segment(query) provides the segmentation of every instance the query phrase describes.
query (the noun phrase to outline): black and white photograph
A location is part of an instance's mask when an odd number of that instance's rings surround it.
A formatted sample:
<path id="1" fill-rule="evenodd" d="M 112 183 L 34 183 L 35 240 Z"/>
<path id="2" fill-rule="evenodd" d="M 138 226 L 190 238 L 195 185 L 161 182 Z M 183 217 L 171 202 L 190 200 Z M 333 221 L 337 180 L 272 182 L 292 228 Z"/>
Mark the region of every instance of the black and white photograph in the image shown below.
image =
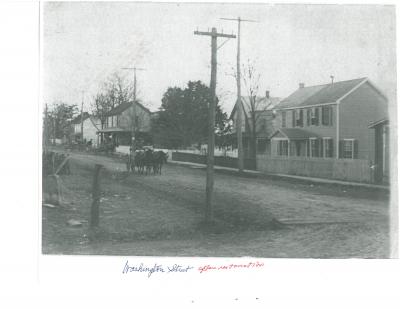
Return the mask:
<path id="1" fill-rule="evenodd" d="M 87 2 L 42 2 L 40 6 L 40 29 L 41 217 L 41 255 L 168 257 L 242 257 L 290 259 L 383 259 L 398 258 L 396 49 L 395 5 L 225 3 Z M 132 270 L 127 263 L 124 270 Z"/>

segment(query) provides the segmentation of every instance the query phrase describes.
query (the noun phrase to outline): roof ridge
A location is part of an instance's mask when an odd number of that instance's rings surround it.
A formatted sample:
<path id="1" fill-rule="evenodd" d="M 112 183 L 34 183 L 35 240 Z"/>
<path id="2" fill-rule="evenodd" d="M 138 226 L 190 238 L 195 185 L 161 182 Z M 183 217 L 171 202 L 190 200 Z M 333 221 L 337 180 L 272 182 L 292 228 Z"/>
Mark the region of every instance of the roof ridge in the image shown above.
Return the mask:
<path id="1" fill-rule="evenodd" d="M 323 86 L 327 86 L 334 85 L 339 83 L 348 82 L 359 80 L 364 80 L 369 78 L 367 77 L 360 77 L 362 78 L 357 78 L 346 80 L 338 81 L 331 83 L 322 84 L 309 86 L 304 86 L 304 88 L 319 87 Z"/>

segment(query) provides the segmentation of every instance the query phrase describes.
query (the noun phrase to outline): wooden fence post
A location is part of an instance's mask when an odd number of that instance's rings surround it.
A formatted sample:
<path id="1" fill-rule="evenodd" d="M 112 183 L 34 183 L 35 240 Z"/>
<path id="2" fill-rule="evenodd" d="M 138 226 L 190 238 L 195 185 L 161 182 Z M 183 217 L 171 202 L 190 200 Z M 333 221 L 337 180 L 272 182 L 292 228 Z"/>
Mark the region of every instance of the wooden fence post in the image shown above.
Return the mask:
<path id="1" fill-rule="evenodd" d="M 92 202 L 91 209 L 90 222 L 90 226 L 91 228 L 96 227 L 98 227 L 99 223 L 99 216 L 100 194 L 100 173 L 102 166 L 103 165 L 97 164 L 95 165 L 93 181 L 92 194 Z"/>

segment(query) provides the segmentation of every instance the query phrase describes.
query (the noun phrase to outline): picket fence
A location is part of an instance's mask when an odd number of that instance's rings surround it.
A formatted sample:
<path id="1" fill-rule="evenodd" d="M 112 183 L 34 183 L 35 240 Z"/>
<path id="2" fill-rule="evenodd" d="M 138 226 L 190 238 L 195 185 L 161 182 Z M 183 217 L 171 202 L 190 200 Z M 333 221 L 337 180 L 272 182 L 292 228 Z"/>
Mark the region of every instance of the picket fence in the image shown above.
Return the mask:
<path id="1" fill-rule="evenodd" d="M 281 174 L 296 175 L 310 177 L 333 179 L 347 181 L 372 183 L 374 180 L 374 172 L 369 161 L 368 160 L 352 159 L 316 158 L 309 158 L 303 157 L 299 158 L 289 157 L 276 157 L 265 155 L 257 155 L 257 170 L 264 173 L 275 174 Z"/>

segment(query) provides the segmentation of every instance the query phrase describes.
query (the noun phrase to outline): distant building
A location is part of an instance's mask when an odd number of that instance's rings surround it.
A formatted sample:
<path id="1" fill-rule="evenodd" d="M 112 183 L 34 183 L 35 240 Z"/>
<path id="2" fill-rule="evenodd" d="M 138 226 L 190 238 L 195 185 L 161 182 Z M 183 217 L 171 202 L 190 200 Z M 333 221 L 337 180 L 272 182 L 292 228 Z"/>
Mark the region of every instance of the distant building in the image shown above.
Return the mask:
<path id="1" fill-rule="evenodd" d="M 150 132 L 151 126 L 150 120 L 151 118 L 151 114 L 150 110 L 137 101 L 135 104 L 135 112 L 133 102 L 121 104 L 109 111 L 106 116 L 106 120 L 103 128 L 99 132 L 102 141 L 107 142 L 111 142 L 117 145 L 130 146 L 133 138 L 132 134 L 135 125 L 136 138 L 137 142 L 148 143 L 150 138 L 148 133 Z M 134 113 L 136 112 L 136 116 L 134 121 Z"/>
<path id="2" fill-rule="evenodd" d="M 256 125 L 257 153 L 262 153 L 269 152 L 270 150 L 269 136 L 276 130 L 274 108 L 279 104 L 280 100 L 278 97 L 270 97 L 269 91 L 266 91 L 265 96 L 261 97 L 257 96 L 252 100 L 248 97 L 242 97 L 242 106 L 243 116 L 242 120 L 243 144 L 245 157 L 249 157 L 250 151 L 250 141 L 252 129 L 253 118 L 255 119 Z M 236 135 L 236 124 L 237 122 L 236 103 L 229 118 L 233 121 L 233 131 Z"/>
<path id="3" fill-rule="evenodd" d="M 87 142 L 92 141 L 92 146 L 97 146 L 99 142 L 98 138 L 98 134 L 97 134 L 101 127 L 100 119 L 90 115 L 88 112 L 83 112 L 83 137 L 82 134 L 82 124 L 81 115 L 79 115 L 73 119 L 71 123 L 72 127 L 72 140 L 79 142 L 85 141 Z"/>

